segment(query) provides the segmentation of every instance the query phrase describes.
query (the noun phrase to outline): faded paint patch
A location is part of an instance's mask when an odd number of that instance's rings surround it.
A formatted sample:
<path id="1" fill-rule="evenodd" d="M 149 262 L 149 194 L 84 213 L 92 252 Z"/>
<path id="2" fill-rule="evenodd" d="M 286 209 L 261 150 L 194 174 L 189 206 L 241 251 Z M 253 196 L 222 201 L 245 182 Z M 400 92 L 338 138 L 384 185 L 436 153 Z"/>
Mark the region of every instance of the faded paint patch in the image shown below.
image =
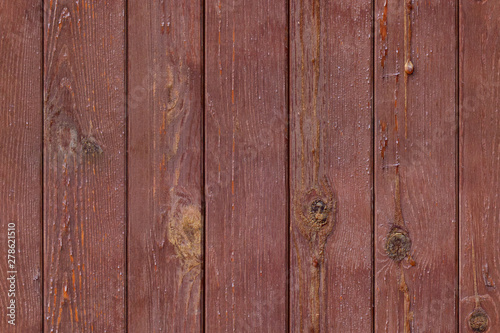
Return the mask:
<path id="1" fill-rule="evenodd" d="M 65 155 L 71 155 L 75 153 L 78 145 L 78 133 L 75 127 L 68 124 L 68 125 L 58 127 L 56 133 L 57 141 L 57 145 L 59 149 L 59 152 Z"/>
<path id="2" fill-rule="evenodd" d="M 183 263 L 186 270 L 190 270 L 195 268 L 199 269 L 201 262 L 201 249 L 202 227 L 202 221 L 200 208 L 194 205 L 181 207 L 178 213 L 170 220 L 170 224 L 168 228 L 168 241 L 174 246 L 176 254 Z"/>

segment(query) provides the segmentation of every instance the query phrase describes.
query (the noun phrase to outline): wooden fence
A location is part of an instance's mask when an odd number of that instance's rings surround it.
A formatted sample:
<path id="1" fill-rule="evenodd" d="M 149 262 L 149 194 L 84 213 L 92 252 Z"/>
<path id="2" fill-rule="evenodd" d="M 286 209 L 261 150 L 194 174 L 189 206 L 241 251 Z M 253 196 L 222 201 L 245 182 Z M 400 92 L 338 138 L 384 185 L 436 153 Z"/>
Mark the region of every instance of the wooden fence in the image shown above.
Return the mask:
<path id="1" fill-rule="evenodd" d="M 0 1 L 0 332 L 466 332 L 499 332 L 500 326 L 500 227 L 500 4 L 497 0 L 64 0 Z"/>

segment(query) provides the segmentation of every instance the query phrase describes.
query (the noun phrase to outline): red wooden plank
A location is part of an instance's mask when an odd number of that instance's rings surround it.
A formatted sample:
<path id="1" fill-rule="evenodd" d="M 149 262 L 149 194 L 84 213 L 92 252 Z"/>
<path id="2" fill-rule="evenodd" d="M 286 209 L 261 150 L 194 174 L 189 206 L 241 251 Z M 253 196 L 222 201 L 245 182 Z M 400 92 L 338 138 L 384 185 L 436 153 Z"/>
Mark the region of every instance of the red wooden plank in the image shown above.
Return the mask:
<path id="1" fill-rule="evenodd" d="M 456 62 L 457 58 L 456 27 L 456 2 L 441 0 L 429 2 L 377 0 L 376 4 L 375 69 L 375 254 L 375 332 L 456 332 L 457 265 L 456 168 L 457 153 L 456 144 Z"/>
<path id="2" fill-rule="evenodd" d="M 500 328 L 500 294 L 496 285 L 500 278 L 500 264 L 498 260 L 500 253 L 499 235 L 500 207 L 500 113 L 499 105 L 500 85 L 500 5 L 497 1 L 460 1 L 460 141 L 460 299 L 459 332 L 498 332 Z"/>
<path id="3" fill-rule="evenodd" d="M 207 332 L 285 332 L 287 328 L 287 247 L 288 229 L 287 206 L 287 98 L 287 18 L 286 1 L 207 0 L 206 5 L 206 98 L 205 127 L 206 169 L 206 313 L 205 328 Z"/>
<path id="4" fill-rule="evenodd" d="M 128 289 L 128 327 L 131 332 L 201 332 L 201 297 L 202 241 L 202 155 L 201 122 L 203 118 L 202 99 L 202 5 L 200 1 L 149 1 L 131 0 L 129 4 L 128 16 L 129 82 L 128 108 L 129 120 L 129 229 L 128 254 L 129 280 Z"/>
<path id="5" fill-rule="evenodd" d="M 339 2 L 292 0 L 290 22 L 291 146 L 290 162 L 292 199 L 291 216 L 292 220 L 291 233 L 290 329 L 294 332 L 368 332 L 372 330 L 372 105 L 372 2 L 367 0 Z"/>
<path id="6" fill-rule="evenodd" d="M 44 202 L 44 282 L 45 330 L 59 332 L 90 331 L 123 331 L 125 327 L 125 217 L 126 210 L 125 195 L 125 140 L 124 79 L 125 75 L 124 26 L 124 1 L 100 2 L 57 0 L 45 1 L 44 38 Z"/>
<path id="7" fill-rule="evenodd" d="M 42 331 L 41 251 L 41 204 L 42 192 L 41 179 L 42 145 L 41 88 L 41 68 L 42 56 L 41 7 L 39 1 L 22 0 L 14 2 L 4 1 L 0 2 L 0 78 L 0 259 L 0 305 L 0 332 L 31 332 Z"/>

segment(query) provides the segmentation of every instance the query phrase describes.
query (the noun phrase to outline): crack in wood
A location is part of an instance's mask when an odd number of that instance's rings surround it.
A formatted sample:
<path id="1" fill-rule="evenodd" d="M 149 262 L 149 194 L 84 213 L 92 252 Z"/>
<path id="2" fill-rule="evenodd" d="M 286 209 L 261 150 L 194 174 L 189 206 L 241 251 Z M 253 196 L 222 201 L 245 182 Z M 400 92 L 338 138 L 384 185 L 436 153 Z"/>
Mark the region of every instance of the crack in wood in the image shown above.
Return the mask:
<path id="1" fill-rule="evenodd" d="M 406 283 L 405 278 L 404 270 L 402 266 L 400 266 L 401 274 L 400 283 L 400 287 L 399 285 L 400 290 L 403 294 L 404 300 L 404 316 L 403 320 L 404 326 L 404 333 L 410 333 L 411 331 L 411 322 L 413 319 L 413 312 L 410 311 L 411 300 L 410 299 L 410 294 L 408 286 Z"/>
<path id="2" fill-rule="evenodd" d="M 332 232 L 335 224 L 336 202 L 334 196 L 334 192 L 326 175 L 320 185 L 313 188 L 302 195 L 300 201 L 295 203 L 295 210 L 297 225 L 300 232 L 307 241 L 308 239 L 311 256 L 311 281 L 310 286 L 309 301 L 311 305 L 311 332 L 319 332 L 320 328 L 320 307 L 321 301 L 324 297 L 325 290 L 320 289 L 324 278 L 324 269 L 322 269 L 324 261 L 324 249 L 328 238 Z"/>
<path id="3" fill-rule="evenodd" d="M 468 319 L 470 329 L 474 332 L 487 332 L 489 324 L 489 319 L 487 314 L 485 310 L 481 307 L 480 296 L 479 298 L 477 279 L 477 269 L 475 256 L 475 252 L 474 239 L 472 239 L 472 253 L 473 275 L 474 293 L 475 303 L 475 307 L 473 311 L 469 316 L 469 321 Z"/>
<path id="4" fill-rule="evenodd" d="M 412 4 L 412 0 L 405 0 L 404 9 L 404 48 L 405 46 L 404 55 L 405 59 L 404 84 L 405 103 L 404 107 L 405 117 L 405 138 L 407 138 L 408 130 L 407 121 L 408 99 L 408 76 L 414 73 L 414 66 L 411 60 L 411 18 Z"/>
<path id="5" fill-rule="evenodd" d="M 403 308 L 403 321 L 404 333 L 411 333 L 411 324 L 414 316 L 411 310 L 411 301 L 409 288 L 405 280 L 404 268 L 401 263 L 406 257 L 411 266 L 415 266 L 415 262 L 410 255 L 411 245 L 411 239 L 408 231 L 406 227 L 402 212 L 401 204 L 400 183 L 400 178 L 398 166 L 396 166 L 395 195 L 395 207 L 394 224 L 387 237 L 385 249 L 388 256 L 391 259 L 399 266 L 401 275 L 400 276 L 399 289 L 403 294 L 404 303 Z"/>

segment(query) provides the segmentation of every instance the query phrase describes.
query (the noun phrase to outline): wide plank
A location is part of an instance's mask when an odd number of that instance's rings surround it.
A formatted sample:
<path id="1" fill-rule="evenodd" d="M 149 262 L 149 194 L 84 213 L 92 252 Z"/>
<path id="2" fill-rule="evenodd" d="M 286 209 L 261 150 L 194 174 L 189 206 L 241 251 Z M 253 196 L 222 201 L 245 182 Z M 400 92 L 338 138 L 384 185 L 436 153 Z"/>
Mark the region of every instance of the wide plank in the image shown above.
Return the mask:
<path id="1" fill-rule="evenodd" d="M 375 5 L 375 174 L 375 328 L 375 332 L 456 332 L 457 304 L 457 162 L 456 138 L 457 134 L 457 3 L 449 0 L 425 1 L 404 1 L 376 0 Z"/>
<path id="2" fill-rule="evenodd" d="M 373 326 L 372 309 L 372 144 L 372 89 L 372 2 L 367 0 L 344 1 L 292 0 L 290 4 L 290 146 L 291 235 L 290 241 L 290 332 L 370 332 Z"/>
<path id="3" fill-rule="evenodd" d="M 264 0 L 245 1 L 241 0 L 206 0 L 205 5 L 205 54 L 206 58 L 205 79 L 205 155 L 206 235 L 205 332 L 287 332 L 288 249 L 287 176 L 288 152 L 287 140 L 288 122 L 287 99 L 287 0 L 270 1 Z"/>
<path id="4" fill-rule="evenodd" d="M 128 4 L 128 62 L 129 70 L 128 91 L 129 139 L 128 172 L 129 181 L 128 194 L 129 229 L 128 238 L 128 327 L 130 332 L 200 332 L 202 327 L 203 219 L 202 192 L 202 147 L 203 93 L 202 4 L 200 0 L 186 1 L 168 0 L 164 1 L 146 0 L 130 0 Z"/>
<path id="5" fill-rule="evenodd" d="M 43 323 L 42 306 L 42 219 L 41 213 L 42 201 L 42 95 L 41 91 L 42 83 L 42 13 L 40 0 L 0 1 L 0 91 L 0 305 L 0 332 L 41 332 Z"/>
<path id="6" fill-rule="evenodd" d="M 126 180 L 125 53 L 125 1 L 92 1 L 46 0 L 44 24 L 44 269 L 44 327 L 46 332 L 119 332 L 125 330 L 126 236 Z"/>
<path id="7" fill-rule="evenodd" d="M 500 228 L 500 71 L 500 2 L 491 1 L 460 1 L 460 138 L 460 167 L 459 171 L 460 209 L 460 312 L 458 320 L 459 332 L 498 332 L 500 328 L 500 294 L 496 284 L 500 279 Z"/>

